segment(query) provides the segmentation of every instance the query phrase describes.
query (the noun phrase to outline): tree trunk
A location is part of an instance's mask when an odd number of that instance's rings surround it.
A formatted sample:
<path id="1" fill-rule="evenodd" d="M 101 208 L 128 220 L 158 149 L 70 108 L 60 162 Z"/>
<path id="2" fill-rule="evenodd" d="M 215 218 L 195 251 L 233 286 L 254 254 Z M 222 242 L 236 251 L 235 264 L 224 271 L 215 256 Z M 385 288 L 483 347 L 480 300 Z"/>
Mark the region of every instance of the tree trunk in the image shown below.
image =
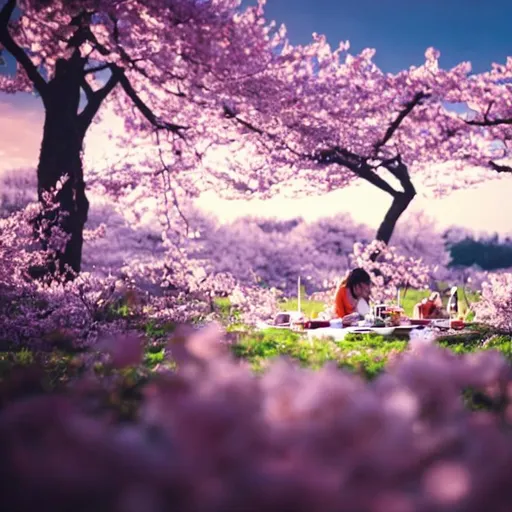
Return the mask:
<path id="1" fill-rule="evenodd" d="M 60 226 L 70 238 L 63 252 L 58 252 L 56 264 L 50 263 L 47 270 L 51 272 L 57 269 L 62 272 L 68 277 L 72 277 L 66 270 L 67 266 L 77 273 L 80 272 L 83 240 L 83 231 L 87 218 L 89 203 L 86 196 L 81 157 L 83 135 L 77 122 L 76 114 L 60 106 L 56 107 L 47 106 L 45 122 L 39 162 L 37 171 L 39 200 L 43 202 L 43 193 L 55 188 L 57 184 L 63 177 L 67 175 L 67 180 L 56 195 L 56 199 L 64 216 Z M 44 214 L 39 221 L 44 219 L 51 224 L 56 221 L 56 212 L 52 212 Z M 47 241 L 43 240 L 43 247 L 47 248 Z M 47 231 L 45 238 L 50 235 Z"/>
<path id="2" fill-rule="evenodd" d="M 394 195 L 392 203 L 378 229 L 376 236 L 376 240 L 381 241 L 388 245 L 397 223 L 399 219 L 414 198 L 417 193 L 411 183 L 411 186 L 405 186 L 403 192 L 398 192 Z M 381 254 L 379 250 L 376 250 L 370 257 L 371 261 L 376 261 Z"/>
<path id="3" fill-rule="evenodd" d="M 37 170 L 39 200 L 44 204 L 44 193 L 56 188 L 57 183 L 67 176 L 65 183 L 56 193 L 55 198 L 60 208 L 60 212 L 63 216 L 59 225 L 70 238 L 63 251 L 57 251 L 55 262 L 49 262 L 46 268 L 37 273 L 44 274 L 58 270 L 69 279 L 73 277 L 73 273 L 67 272 L 68 267 L 75 273 L 80 272 L 83 240 L 83 231 L 88 212 L 89 204 L 85 194 L 85 183 L 83 177 L 82 150 L 86 127 L 78 114 L 85 59 L 80 56 L 80 52 L 76 51 L 69 60 L 59 59 L 56 64 L 54 76 L 48 83 L 44 94 L 45 120 L 39 162 Z M 44 212 L 36 222 L 36 227 L 46 227 L 42 240 L 43 248 L 47 249 L 51 225 L 55 223 L 59 212 Z M 42 226 L 41 221 L 47 222 Z"/>
<path id="4" fill-rule="evenodd" d="M 389 244 L 389 242 L 399 219 L 414 198 L 416 193 L 414 189 L 410 190 L 406 190 L 403 192 L 398 192 L 396 196 L 394 197 L 391 205 L 377 231 L 376 240 L 382 241 L 387 244 Z"/>

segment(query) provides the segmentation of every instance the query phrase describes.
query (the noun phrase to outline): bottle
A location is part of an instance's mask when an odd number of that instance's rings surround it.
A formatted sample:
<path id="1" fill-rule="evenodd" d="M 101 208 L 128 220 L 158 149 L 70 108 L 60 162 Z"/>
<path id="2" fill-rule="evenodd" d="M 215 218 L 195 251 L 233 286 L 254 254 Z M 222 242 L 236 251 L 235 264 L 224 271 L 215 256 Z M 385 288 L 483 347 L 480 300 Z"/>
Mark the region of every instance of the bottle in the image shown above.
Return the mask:
<path id="1" fill-rule="evenodd" d="M 455 317 L 455 319 L 458 315 L 458 288 L 455 286 L 451 288 L 450 294 L 447 305 L 447 312 L 450 318 Z"/>

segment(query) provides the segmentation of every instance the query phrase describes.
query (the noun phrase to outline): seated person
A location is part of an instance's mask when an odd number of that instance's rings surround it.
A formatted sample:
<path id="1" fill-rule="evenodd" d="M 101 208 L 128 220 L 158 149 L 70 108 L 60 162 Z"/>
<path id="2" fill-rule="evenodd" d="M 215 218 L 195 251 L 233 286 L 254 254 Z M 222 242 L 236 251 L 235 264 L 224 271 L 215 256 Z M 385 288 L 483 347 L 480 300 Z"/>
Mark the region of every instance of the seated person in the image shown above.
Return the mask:
<path id="1" fill-rule="evenodd" d="M 434 319 L 443 317 L 443 310 L 442 312 L 443 305 L 441 297 L 439 292 L 433 292 L 429 297 L 424 299 L 419 303 L 414 306 L 413 314 L 413 318 L 418 319 Z"/>
<path id="2" fill-rule="evenodd" d="M 334 317 L 342 319 L 356 312 L 364 314 L 369 312 L 369 302 L 371 290 L 371 279 L 369 274 L 362 268 L 355 268 L 349 274 L 340 284 L 336 293 L 334 308 Z M 367 311 L 359 311 L 358 304 L 359 300 L 363 302 L 361 308 L 364 306 Z"/>

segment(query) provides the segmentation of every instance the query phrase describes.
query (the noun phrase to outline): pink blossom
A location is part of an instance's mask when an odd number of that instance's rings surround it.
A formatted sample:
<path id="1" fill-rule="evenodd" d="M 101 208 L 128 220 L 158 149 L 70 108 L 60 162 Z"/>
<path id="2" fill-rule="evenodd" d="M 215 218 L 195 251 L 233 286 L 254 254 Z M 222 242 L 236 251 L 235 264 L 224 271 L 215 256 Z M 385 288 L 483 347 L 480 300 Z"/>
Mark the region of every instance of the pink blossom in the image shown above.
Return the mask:
<path id="1" fill-rule="evenodd" d="M 123 333 L 122 335 L 112 336 L 108 338 L 100 340 L 96 346 L 98 350 L 103 351 L 109 354 L 112 366 L 115 368 L 124 368 L 128 366 L 134 366 L 140 364 L 143 358 L 144 352 L 143 345 L 143 341 L 139 335 L 135 333 Z"/>

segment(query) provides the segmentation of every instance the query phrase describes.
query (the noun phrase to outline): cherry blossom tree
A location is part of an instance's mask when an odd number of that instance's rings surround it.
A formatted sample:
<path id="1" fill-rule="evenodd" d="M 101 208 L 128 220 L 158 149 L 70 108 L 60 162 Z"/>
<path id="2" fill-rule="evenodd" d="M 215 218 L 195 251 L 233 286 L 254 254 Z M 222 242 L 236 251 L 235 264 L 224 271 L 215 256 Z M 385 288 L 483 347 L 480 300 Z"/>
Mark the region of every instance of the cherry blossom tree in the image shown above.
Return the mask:
<path id="1" fill-rule="evenodd" d="M 494 170 L 499 174 L 512 172 L 510 157 L 512 134 L 512 57 L 508 57 L 505 64 L 494 63 L 490 71 L 472 77 L 468 80 L 462 82 L 460 87 L 450 92 L 447 97 L 452 101 L 466 103 L 469 111 L 461 117 L 461 122 L 471 129 L 471 137 L 480 143 L 474 145 L 470 157 L 475 161 Z"/>
<path id="2" fill-rule="evenodd" d="M 110 97 L 117 96 L 116 106 L 131 131 L 152 130 L 154 138 L 173 146 L 175 159 L 188 159 L 187 166 L 197 157 L 196 141 L 209 131 L 219 136 L 219 128 L 214 121 L 218 111 L 215 98 L 222 86 L 241 75 L 247 76 L 266 65 L 265 51 L 271 56 L 273 41 L 269 34 L 271 29 L 263 22 L 261 5 L 239 12 L 238 0 L 202 1 L 176 0 L 171 1 L 63 0 L 52 2 L 41 0 L 6 0 L 0 11 L 0 51 L 4 50 L 16 60 L 17 70 L 14 76 L 0 75 L 0 90 L 11 92 L 35 92 L 41 99 L 46 113 L 38 169 L 38 193 L 40 198 L 66 174 L 69 179 L 57 195 L 61 209 L 67 213 L 63 227 L 71 239 L 58 259 L 62 271 L 66 265 L 76 272 L 80 270 L 84 228 L 89 206 L 85 191 L 82 155 L 84 137 L 103 103 Z M 21 11 L 21 16 L 14 16 L 17 5 Z"/>
<path id="3" fill-rule="evenodd" d="M 71 237 L 59 259 L 61 270 L 67 265 L 76 272 L 81 268 L 83 233 L 89 206 L 86 198 L 82 150 L 86 133 L 108 99 L 115 114 L 124 120 L 124 145 L 134 145 L 138 135 L 151 141 L 150 153 L 121 163 L 124 178 L 115 171 L 103 175 L 115 194 L 122 187 L 140 187 L 159 193 L 156 181 L 163 180 L 164 195 L 182 215 L 171 181 L 180 174 L 182 189 L 193 192 L 204 169 L 208 171 L 205 184 L 234 194 L 272 194 L 280 191 L 318 193 L 345 186 L 361 178 L 391 195 L 392 203 L 376 235 L 377 240 L 389 243 L 397 222 L 416 194 L 413 176 L 440 193 L 487 179 L 485 174 L 467 172 L 455 181 L 453 171 L 486 162 L 485 153 L 497 138 L 505 148 L 508 137 L 507 97 L 511 63 L 474 78 L 466 62 L 446 72 L 438 67 L 439 52 L 428 48 L 424 65 L 394 74 L 385 74 L 371 61 L 375 51 L 368 49 L 353 57 L 346 42 L 333 51 L 321 35 L 307 46 L 290 46 L 284 28 L 276 33 L 263 17 L 263 1 L 241 13 L 235 0 L 210 1 L 128 2 L 99 0 L 47 2 L 41 0 L 7 1 L 0 12 L 0 46 L 17 61 L 17 75 L 0 77 L 0 89 L 10 92 L 35 91 L 41 97 L 46 115 L 38 172 L 38 197 L 62 181 L 57 197 L 64 214 L 63 229 Z M 446 107 L 446 102 L 476 103 L 475 119 L 463 119 Z M 13 15 L 17 3 L 22 10 L 19 19 Z M 504 170 L 503 166 L 492 164 L 494 170 Z M 489 100 L 495 92 L 499 100 Z"/>
<path id="4" fill-rule="evenodd" d="M 313 43 L 302 47 L 283 44 L 279 61 L 270 67 L 249 85 L 244 82 L 244 94 L 251 94 L 251 102 L 237 103 L 226 98 L 226 114 L 246 129 L 246 135 L 239 145 L 261 156 L 254 167 L 252 181 L 256 187 L 318 194 L 342 187 L 359 179 L 365 180 L 391 196 L 392 202 L 377 232 L 376 239 L 388 243 L 398 220 L 417 193 L 412 176 L 438 194 L 477 183 L 487 178 L 488 174 L 470 171 L 467 166 L 480 164 L 482 159 L 468 157 L 470 150 L 484 142 L 480 136 L 472 136 L 469 128 L 446 102 L 459 99 L 459 89 L 469 81 L 470 65 L 465 62 L 448 71 L 440 69 L 438 64 L 439 52 L 431 48 L 426 51 L 425 64 L 394 74 L 384 73 L 373 62 L 374 49 L 367 49 L 355 56 L 348 53 L 349 43 L 342 43 L 333 51 L 323 36 L 316 36 Z M 231 164 L 241 166 L 244 162 L 235 155 Z"/>
<path id="5" fill-rule="evenodd" d="M 472 306 L 476 313 L 476 319 L 489 324 L 496 328 L 508 333 L 512 332 L 512 317 L 511 313 L 512 299 L 512 275 L 510 272 L 490 273 L 482 284 L 482 291 L 481 300 Z"/>

